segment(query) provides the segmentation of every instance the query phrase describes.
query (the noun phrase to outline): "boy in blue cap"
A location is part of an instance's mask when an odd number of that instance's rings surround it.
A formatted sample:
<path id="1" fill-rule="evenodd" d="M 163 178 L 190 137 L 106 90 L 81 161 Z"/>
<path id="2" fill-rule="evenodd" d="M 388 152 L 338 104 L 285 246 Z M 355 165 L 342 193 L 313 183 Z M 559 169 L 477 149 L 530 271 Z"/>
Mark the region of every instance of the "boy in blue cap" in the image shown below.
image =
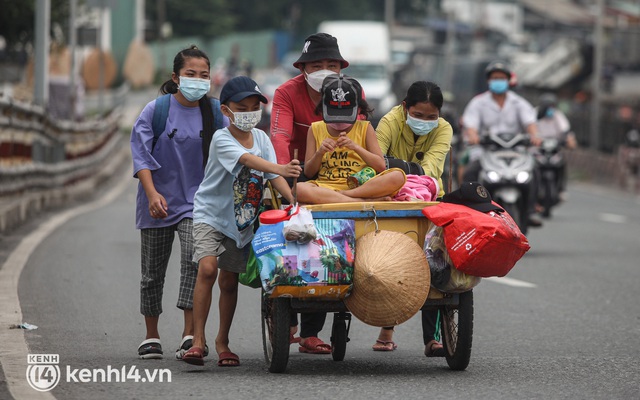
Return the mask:
<path id="1" fill-rule="evenodd" d="M 289 186 L 283 177 L 298 177 L 302 171 L 298 160 L 292 160 L 286 165 L 277 164 L 274 149 L 266 132 L 254 128 L 261 118 L 260 103 L 268 103 L 255 81 L 245 76 L 238 76 L 228 81 L 222 89 L 220 97 L 222 113 L 230 119 L 231 123 L 229 127 L 216 131 L 213 137 L 204 178 L 194 197 L 194 224 L 193 233 L 195 245 L 194 261 L 198 262 L 198 273 L 194 294 L 194 331 L 193 346 L 182 358 L 189 364 L 204 365 L 205 327 L 211 303 L 212 290 L 219 273 L 220 303 L 220 324 L 214 347 L 218 355 L 218 366 L 236 366 L 240 364 L 239 357 L 229 349 L 229 333 L 237 302 L 238 274 L 245 271 L 254 224 L 263 195 L 263 181 L 268 178 L 276 190 L 293 204 L 293 197 Z"/>

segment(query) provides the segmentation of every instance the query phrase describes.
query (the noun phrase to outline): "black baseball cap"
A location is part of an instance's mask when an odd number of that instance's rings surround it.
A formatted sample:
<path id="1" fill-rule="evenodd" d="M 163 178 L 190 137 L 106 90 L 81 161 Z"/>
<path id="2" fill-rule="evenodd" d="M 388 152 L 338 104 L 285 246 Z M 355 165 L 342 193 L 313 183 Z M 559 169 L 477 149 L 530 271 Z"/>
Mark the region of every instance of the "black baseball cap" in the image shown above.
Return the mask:
<path id="1" fill-rule="evenodd" d="M 449 193 L 444 195 L 442 199 L 443 202 L 452 203 L 466 206 L 481 212 L 497 211 L 502 212 L 505 210 L 493 204 L 489 191 L 478 182 L 463 182 L 458 189 Z"/>
<path id="2" fill-rule="evenodd" d="M 341 68 L 345 68 L 350 64 L 341 56 L 336 38 L 326 33 L 317 33 L 311 35 L 306 38 L 303 47 L 301 56 L 293 64 L 294 68 L 299 68 L 300 64 L 302 64 L 325 59 L 341 61 Z"/>
<path id="3" fill-rule="evenodd" d="M 323 120 L 328 123 L 354 123 L 357 118 L 362 89 L 359 83 L 353 78 L 340 74 L 333 74 L 326 77 L 323 82 L 322 89 L 322 102 Z"/>
<path id="4" fill-rule="evenodd" d="M 239 102 L 247 97 L 256 95 L 263 104 L 268 102 L 267 98 L 263 95 L 255 81 L 246 76 L 236 76 L 225 83 L 220 94 L 220 100 L 221 104 L 225 104 L 229 101 L 235 102 Z"/>

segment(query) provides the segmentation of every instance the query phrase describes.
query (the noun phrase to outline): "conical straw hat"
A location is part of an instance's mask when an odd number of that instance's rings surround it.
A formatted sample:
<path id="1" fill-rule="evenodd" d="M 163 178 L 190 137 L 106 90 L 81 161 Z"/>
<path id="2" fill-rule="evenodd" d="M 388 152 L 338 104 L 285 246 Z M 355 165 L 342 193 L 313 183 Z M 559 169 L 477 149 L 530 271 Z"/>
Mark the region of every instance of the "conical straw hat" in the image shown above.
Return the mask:
<path id="1" fill-rule="evenodd" d="M 344 301 L 351 313 L 366 324 L 382 327 L 398 325 L 415 315 L 425 303 L 430 287 L 430 271 L 426 257 L 421 247 L 409 237 L 401 233 L 385 230 L 367 233 L 357 240 L 352 293 Z"/>

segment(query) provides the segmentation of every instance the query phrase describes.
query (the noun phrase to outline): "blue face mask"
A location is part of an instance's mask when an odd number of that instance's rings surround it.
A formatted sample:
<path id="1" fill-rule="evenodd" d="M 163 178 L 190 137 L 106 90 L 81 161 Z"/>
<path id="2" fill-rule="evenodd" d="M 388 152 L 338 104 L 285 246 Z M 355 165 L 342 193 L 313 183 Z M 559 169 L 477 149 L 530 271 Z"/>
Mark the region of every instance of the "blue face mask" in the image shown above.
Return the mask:
<path id="1" fill-rule="evenodd" d="M 509 87 L 508 80 L 504 79 L 492 79 L 490 80 L 489 81 L 489 90 L 493 93 L 497 94 L 501 94 L 505 93 L 508 89 Z"/>
<path id="2" fill-rule="evenodd" d="M 556 111 L 552 108 L 550 107 L 548 108 L 547 109 L 545 115 L 548 118 L 552 118 L 554 115 L 554 111 Z"/>
<path id="3" fill-rule="evenodd" d="M 180 81 L 179 90 L 188 101 L 192 102 L 197 101 L 208 93 L 210 89 L 210 80 L 206 79 L 183 77 L 185 76 L 180 76 Z"/>
<path id="4" fill-rule="evenodd" d="M 407 114 L 407 124 L 416 135 L 421 136 L 426 135 L 430 132 L 437 127 L 439 122 L 438 119 L 434 120 L 424 120 L 412 117 L 411 115 Z"/>

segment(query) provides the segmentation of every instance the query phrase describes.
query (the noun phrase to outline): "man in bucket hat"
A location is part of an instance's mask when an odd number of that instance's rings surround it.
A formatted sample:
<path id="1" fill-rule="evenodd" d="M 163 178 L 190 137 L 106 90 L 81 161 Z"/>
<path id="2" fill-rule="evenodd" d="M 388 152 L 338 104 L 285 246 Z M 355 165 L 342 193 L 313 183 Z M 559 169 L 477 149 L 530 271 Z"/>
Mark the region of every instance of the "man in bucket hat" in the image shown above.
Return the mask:
<path id="1" fill-rule="evenodd" d="M 317 33 L 307 37 L 303 45 L 300 57 L 293 63 L 294 67 L 300 70 L 301 74 L 287 81 L 276 90 L 273 98 L 271 118 L 271 135 L 278 162 L 288 163 L 293 157 L 295 149 L 305 157 L 307 132 L 312 122 L 321 121 L 323 115 L 316 114 L 315 110 L 321 99 L 321 89 L 324 78 L 331 74 L 338 73 L 350 64 L 341 56 L 336 38 L 326 33 Z"/>
<path id="2" fill-rule="evenodd" d="M 299 157 L 304 158 L 306 150 L 307 132 L 312 123 L 322 120 L 322 113 L 316 113 L 316 109 L 322 98 L 321 91 L 323 79 L 328 75 L 338 73 L 350 64 L 341 56 L 336 38 L 326 33 L 316 33 L 306 37 L 300 56 L 292 65 L 300 70 L 300 74 L 284 83 L 276 90 L 272 101 L 271 124 L 271 139 L 275 150 L 278 163 L 287 164 L 293 158 L 294 150 L 298 150 Z M 293 339 L 293 335 L 297 330 L 297 320 L 292 322 L 292 343 L 299 341 L 303 352 L 324 354 L 331 353 L 331 346 L 321 341 L 317 336 L 322 329 L 326 318 L 326 312 L 317 313 L 302 313 L 300 338 Z"/>

